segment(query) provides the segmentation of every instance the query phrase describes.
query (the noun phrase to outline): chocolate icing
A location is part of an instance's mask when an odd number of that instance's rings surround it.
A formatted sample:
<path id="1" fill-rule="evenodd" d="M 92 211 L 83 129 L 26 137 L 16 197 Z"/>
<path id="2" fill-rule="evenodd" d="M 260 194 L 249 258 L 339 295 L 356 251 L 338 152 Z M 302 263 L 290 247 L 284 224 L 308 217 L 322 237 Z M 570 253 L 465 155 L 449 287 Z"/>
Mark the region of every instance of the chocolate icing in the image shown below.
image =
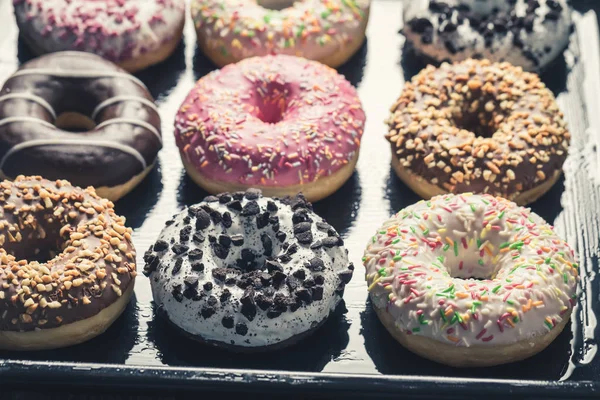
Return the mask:
<path id="1" fill-rule="evenodd" d="M 471 192 L 487 193 L 513 199 L 520 193 L 531 189 L 553 177 L 555 171 L 560 171 L 566 157 L 570 136 L 552 93 L 547 89 L 538 76 L 506 63 L 493 64 L 488 61 L 467 60 L 460 63 L 443 65 L 439 68 L 427 67 L 405 86 L 402 94 L 392 108 L 392 114 L 388 122 L 390 131 L 387 136 L 400 165 L 446 191 L 454 193 Z"/>
<path id="2" fill-rule="evenodd" d="M 5 176 L 14 177 L 20 174 L 33 175 L 41 174 L 47 179 L 69 179 L 74 185 L 101 187 L 123 184 L 152 164 L 162 146 L 160 135 L 160 116 L 152 105 L 154 100 L 143 84 L 120 68 L 96 55 L 80 52 L 59 52 L 40 57 L 25 64 L 7 80 L 0 92 L 0 158 L 4 161 L 0 167 Z M 54 117 L 44 102 L 52 108 L 56 117 L 66 112 L 73 112 L 94 118 L 95 124 L 104 126 L 85 132 L 72 132 L 56 128 L 54 124 Z M 69 143 L 36 145 L 19 149 L 17 145 L 25 146 L 35 140 L 65 142 Z M 101 103 L 119 96 L 126 100 L 111 102 L 94 113 Z M 114 148 L 98 145 L 98 141 L 112 143 Z M 116 119 L 125 119 L 125 122 L 111 123 Z M 29 74 L 32 69 L 39 72 Z"/>
<path id="3" fill-rule="evenodd" d="M 12 182 L 6 181 L 0 183 L 0 202 L 3 212 L 0 217 L 0 331 L 26 331 L 52 328 L 91 317 L 112 304 L 132 285 L 136 274 L 135 251 L 131 241 L 131 229 L 124 227 L 124 219 L 115 215 L 112 202 L 98 197 L 92 189 L 85 190 L 72 186 L 66 181 L 51 182 L 38 177 L 21 177 Z M 43 258 L 50 259 L 43 263 Z"/>

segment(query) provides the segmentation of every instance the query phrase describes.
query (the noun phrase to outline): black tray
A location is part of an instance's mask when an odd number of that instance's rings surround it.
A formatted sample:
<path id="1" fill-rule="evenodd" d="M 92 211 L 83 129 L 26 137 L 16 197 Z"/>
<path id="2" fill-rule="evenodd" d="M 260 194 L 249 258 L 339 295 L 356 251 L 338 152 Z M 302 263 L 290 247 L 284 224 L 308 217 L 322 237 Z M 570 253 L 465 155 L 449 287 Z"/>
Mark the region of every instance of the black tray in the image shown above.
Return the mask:
<path id="1" fill-rule="evenodd" d="M 185 339 L 154 314 L 148 280 L 140 275 L 136 284 L 135 296 L 122 316 L 105 334 L 87 343 L 62 350 L 25 353 L 0 352 L 0 381 L 4 384 L 37 383 L 80 385 L 115 385 L 140 388 L 166 388 L 272 393 L 294 390 L 294 394 L 319 393 L 361 397 L 411 395 L 434 398 L 513 394 L 522 397 L 586 397 L 600 389 L 600 362 L 594 357 L 598 347 L 596 339 L 599 286 L 596 275 L 600 242 L 600 186 L 597 180 L 599 163 L 597 144 L 600 137 L 600 117 L 597 97 L 600 92 L 599 39 L 596 14 L 580 2 L 572 42 L 564 57 L 550 67 L 542 78 L 557 95 L 574 137 L 562 180 L 531 208 L 552 223 L 580 255 L 583 292 L 570 325 L 547 350 L 524 362 L 484 369 L 459 369 L 446 367 L 420 358 L 398 345 L 380 324 L 369 304 L 360 260 L 366 242 L 381 223 L 394 212 L 418 200 L 417 196 L 398 180 L 390 167 L 390 152 L 383 135 L 388 111 L 406 81 L 424 65 L 409 53 L 402 55 L 404 41 L 397 32 L 401 25 L 401 2 L 374 0 L 366 45 L 340 70 L 358 89 L 368 118 L 358 170 L 338 192 L 314 206 L 344 237 L 357 270 L 346 291 L 345 302 L 317 333 L 290 349 L 262 355 L 231 354 Z M 215 67 L 197 49 L 192 23 L 188 20 L 184 42 L 167 62 L 137 74 L 151 90 L 160 107 L 165 145 L 158 165 L 140 186 L 115 206 L 135 230 L 134 241 L 140 255 L 137 265 L 142 266 L 141 254 L 155 240 L 165 221 L 183 207 L 200 201 L 205 195 L 184 173 L 171 131 L 175 112 L 195 81 Z M 9 0 L 0 0 L 0 82 L 19 66 L 33 55 L 19 40 Z"/>

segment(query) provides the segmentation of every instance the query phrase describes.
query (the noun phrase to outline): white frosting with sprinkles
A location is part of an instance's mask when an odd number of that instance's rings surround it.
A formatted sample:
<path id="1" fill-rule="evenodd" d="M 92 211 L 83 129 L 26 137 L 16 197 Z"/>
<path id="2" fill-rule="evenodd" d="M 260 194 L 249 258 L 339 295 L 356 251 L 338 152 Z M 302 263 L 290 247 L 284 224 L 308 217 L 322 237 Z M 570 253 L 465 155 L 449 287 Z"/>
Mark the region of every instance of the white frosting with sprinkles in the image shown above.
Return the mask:
<path id="1" fill-rule="evenodd" d="M 343 242 L 335 230 L 310 210 L 310 205 L 301 198 L 282 200 L 260 197 L 256 190 L 244 193 L 226 194 L 208 198 L 175 216 L 161 232 L 157 241 L 145 255 L 146 266 L 145 272 L 150 278 L 154 300 L 162 314 L 184 331 L 205 341 L 226 346 L 251 348 L 276 345 L 316 327 L 335 309 L 341 299 L 344 286 L 351 279 L 353 267 L 349 263 Z"/>
<path id="2" fill-rule="evenodd" d="M 394 319 L 397 327 L 404 333 L 425 336 L 444 343 L 460 346 L 484 345 L 491 346 L 510 344 L 548 333 L 570 313 L 576 301 L 579 276 L 575 255 L 567 243 L 554 233 L 553 228 L 536 214 L 507 200 L 487 195 L 439 195 L 428 201 L 423 200 L 402 210 L 384 223 L 367 247 L 363 260 L 371 298 L 375 306 L 388 312 Z"/>

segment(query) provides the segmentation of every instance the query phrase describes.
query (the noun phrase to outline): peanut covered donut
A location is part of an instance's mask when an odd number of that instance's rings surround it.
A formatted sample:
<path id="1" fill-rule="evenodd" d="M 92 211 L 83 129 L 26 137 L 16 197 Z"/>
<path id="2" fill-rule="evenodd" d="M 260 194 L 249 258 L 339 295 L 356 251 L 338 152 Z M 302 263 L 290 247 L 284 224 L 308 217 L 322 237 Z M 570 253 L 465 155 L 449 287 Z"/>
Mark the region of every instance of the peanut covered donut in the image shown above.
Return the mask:
<path id="1" fill-rule="evenodd" d="M 103 333 L 123 311 L 133 290 L 136 273 L 135 250 L 131 241 L 131 229 L 124 226 L 124 218 L 115 215 L 112 203 L 97 196 L 92 188 L 84 189 L 72 186 L 65 180 L 50 181 L 37 177 L 18 176 L 14 182 L 6 181 L 1 182 L 0 203 L 4 211 L 0 225 L 0 348 L 11 350 L 31 350 L 63 347 L 83 342 Z"/>
<path id="2" fill-rule="evenodd" d="M 94 53 L 115 63 L 130 72 L 134 72 L 163 61 L 173 52 L 181 40 L 185 17 L 185 0 L 177 0 L 13 0 L 16 19 L 20 30 L 20 35 L 34 52 L 39 55 L 53 52 L 73 50 Z"/>
<path id="3" fill-rule="evenodd" d="M 281 199 L 262 197 L 259 191 L 251 189 L 245 192 L 228 193 L 206 197 L 204 201 L 185 210 L 169 221 L 156 242 L 145 255 L 146 266 L 144 272 L 150 279 L 154 300 L 161 315 L 192 338 L 214 345 L 237 351 L 259 351 L 281 348 L 292 344 L 313 332 L 322 324 L 341 301 L 345 286 L 351 279 L 354 267 L 349 262 L 342 240 L 335 230 L 312 211 L 312 206 L 300 195 L 294 198 Z"/>
<path id="4" fill-rule="evenodd" d="M 250 58 L 207 75 L 198 81 L 181 106 L 175 118 L 175 135 L 184 166 L 192 179 L 212 194 L 258 187 L 268 196 L 293 196 L 301 192 L 310 201 L 316 201 L 333 193 L 351 176 L 358 158 L 365 120 L 365 115 L 355 88 L 335 70 L 316 62 L 293 56 L 280 55 Z"/>
<path id="5" fill-rule="evenodd" d="M 368 244 L 363 260 L 371 299 L 378 316 L 391 334 L 408 349 L 426 358 L 453 366 L 490 366 L 524 359 L 541 351 L 553 341 L 566 325 L 577 299 L 578 267 L 573 250 L 554 232 L 552 227 L 536 214 L 507 200 L 489 195 L 467 195 L 444 195 L 421 201 L 404 209 L 385 222 Z"/>
<path id="6" fill-rule="evenodd" d="M 425 198 L 444 193 L 476 192 L 505 197 L 519 204 L 526 204 L 534 201 L 548 191 L 560 176 L 570 141 L 570 135 L 554 97 L 538 76 L 506 63 L 492 63 L 486 60 L 468 60 L 452 64 L 443 63 L 439 68 L 427 67 L 406 84 L 401 95 L 391 109 L 391 115 L 387 122 L 389 127 L 388 139 L 392 149 L 392 164 L 398 176 L 419 195 Z"/>

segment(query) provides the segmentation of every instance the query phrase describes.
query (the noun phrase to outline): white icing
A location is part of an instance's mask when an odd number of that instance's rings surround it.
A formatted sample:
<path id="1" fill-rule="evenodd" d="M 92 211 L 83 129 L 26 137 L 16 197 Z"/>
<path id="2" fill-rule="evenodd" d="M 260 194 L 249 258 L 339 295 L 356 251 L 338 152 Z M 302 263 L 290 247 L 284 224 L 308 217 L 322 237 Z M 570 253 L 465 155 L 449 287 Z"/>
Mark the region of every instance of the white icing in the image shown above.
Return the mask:
<path id="1" fill-rule="evenodd" d="M 505 34 L 495 34 L 491 46 L 486 48 L 483 35 L 475 28 L 471 26 L 467 18 L 454 32 L 440 34 L 437 28 L 443 28 L 448 19 L 439 20 L 440 13 L 429 10 L 430 0 L 413 0 L 406 2 L 403 15 L 404 24 L 403 33 L 408 41 L 412 42 L 417 51 L 439 62 L 447 60 L 452 61 L 459 61 L 479 55 L 492 61 L 506 61 L 514 65 L 521 66 L 527 70 L 533 70 L 542 69 L 557 57 L 568 44 L 571 24 L 571 10 L 566 0 L 555 0 L 563 7 L 558 20 L 549 20 L 545 18 L 550 10 L 546 0 L 539 0 L 540 7 L 535 11 L 534 26 L 532 32 L 521 31 L 520 38 L 523 44 L 523 48 L 516 46 L 513 42 L 514 34 L 510 31 Z M 508 11 L 513 7 L 505 0 L 491 0 L 487 1 L 473 0 L 447 0 L 443 2 L 453 7 L 460 5 L 468 6 L 473 14 L 483 17 L 490 15 L 493 9 Z M 432 43 L 428 44 L 422 42 L 422 36 L 411 28 L 411 21 L 422 18 L 428 20 L 433 26 Z M 527 15 L 527 0 L 516 0 L 515 9 L 516 16 L 523 17 Z M 532 60 L 524 54 L 523 49 L 533 52 L 540 65 L 536 66 Z M 452 54 L 445 45 L 447 39 L 458 49 L 464 49 Z M 457 13 L 453 12 L 450 17 L 450 21 L 457 24 Z M 546 51 L 547 46 L 551 51 Z"/>
<path id="2" fill-rule="evenodd" d="M 227 285 L 213 278 L 212 272 L 215 268 L 235 265 L 235 261 L 240 258 L 242 249 L 251 249 L 264 259 L 264 248 L 261 241 L 261 234 L 266 233 L 272 239 L 274 256 L 285 253 L 270 224 L 258 231 L 255 216 L 245 217 L 218 202 L 202 203 L 198 205 L 208 205 L 222 214 L 228 212 L 232 215 L 233 225 L 225 230 L 222 224 L 211 224 L 203 233 L 206 238 L 203 243 L 197 244 L 192 240 L 185 242 L 190 251 L 200 248 L 203 252 L 204 273 L 193 271 L 187 255 L 175 256 L 171 244 L 169 251 L 159 252 L 160 267 L 149 275 L 155 303 L 165 311 L 171 321 L 185 331 L 209 341 L 221 342 L 227 345 L 254 347 L 273 345 L 307 331 L 321 322 L 334 310 L 341 298 L 335 291 L 341 281 L 338 274 L 348 269 L 348 258 L 343 246 L 311 250 L 308 245 L 299 244 L 294 236 L 292 218 L 293 212 L 289 206 L 275 200 L 279 211 L 270 214 L 279 217 L 280 230 L 286 234 L 286 241 L 299 247 L 289 263 L 281 263 L 285 274 L 289 275 L 296 270 L 302 268 L 306 271 L 306 278 L 322 275 L 324 279 L 322 300 L 314 301 L 308 305 L 304 304 L 293 313 L 289 310 L 272 319 L 267 317 L 267 312 L 257 307 L 256 317 L 250 322 L 241 312 L 240 300 L 245 290 L 235 285 Z M 185 289 L 185 278 L 199 277 L 198 291 L 202 291 L 205 282 L 213 282 L 213 289 L 205 293 L 218 299 L 225 288 L 231 292 L 231 298 L 223 303 L 217 302 L 216 313 L 208 318 L 201 316 L 202 309 L 207 303 L 208 296 L 195 301 L 184 296 L 180 302 L 175 299 L 172 293 L 175 286 L 180 285 Z M 209 241 L 209 234 L 217 237 L 222 234 L 242 234 L 245 242 L 241 247 L 232 244 L 226 260 L 215 257 Z M 187 225 L 184 221 L 189 212 L 185 210 L 173 218 L 174 222 L 163 229 L 159 236 L 159 240 L 180 242 L 180 230 L 186 226 L 195 226 L 197 218 L 193 217 Z M 322 272 L 312 272 L 302 265 L 314 257 L 322 258 L 325 267 Z M 313 222 L 311 228 L 313 240 L 319 240 L 327 237 L 327 233 L 317 229 L 314 223 L 324 221 L 318 216 L 310 212 Z M 222 320 L 227 314 L 234 317 L 234 328 L 223 327 Z M 236 334 L 236 323 L 246 324 L 249 332 L 245 335 Z M 172 274 L 174 263 L 180 256 L 184 260 L 178 273 Z M 288 296 L 291 292 L 284 282 L 276 292 Z M 266 210 L 268 198 L 257 199 L 262 213 Z M 246 205 L 249 201 L 244 198 L 241 204 Z"/>
<path id="3" fill-rule="evenodd" d="M 142 97 L 130 95 L 122 95 L 118 96 L 115 96 L 104 101 L 99 104 L 93 111 L 91 115 L 91 119 L 95 120 L 96 116 L 105 108 L 111 105 L 118 103 L 127 101 L 131 101 L 138 102 L 150 108 L 158 113 L 158 109 L 154 103 L 154 102 Z M 2 99 L 0 96 L 0 100 Z"/>
<path id="4" fill-rule="evenodd" d="M 41 106 L 48 111 L 51 115 L 53 119 L 56 119 L 56 113 L 52 106 L 48 102 L 42 98 L 38 96 L 31 93 L 21 92 L 23 93 L 12 93 L 0 96 L 0 102 L 13 99 L 22 99 L 29 100 L 36 103 Z"/>
<path id="5" fill-rule="evenodd" d="M 295 1 L 273 0 L 263 3 L 252 0 L 193 0 L 191 7 L 192 14 L 198 34 L 213 51 L 225 51 L 237 60 L 254 56 L 263 56 L 269 54 L 283 54 L 294 55 L 316 60 L 322 60 L 336 52 L 340 52 L 363 38 L 362 33 L 367 23 L 370 4 L 370 0 L 301 0 Z M 267 9 L 268 5 L 278 8 L 283 5 L 291 5 L 280 10 Z"/>
<path id="6" fill-rule="evenodd" d="M 76 139 L 37 139 L 20 143 L 14 146 L 8 151 L 4 155 L 0 161 L 0 171 L 3 171 L 4 165 L 8 158 L 18 152 L 29 148 L 52 145 L 53 146 L 75 145 L 86 146 L 95 146 L 112 148 L 131 155 L 139 161 L 144 171 L 147 167 L 147 164 L 142 154 L 132 147 L 116 142 L 102 141 L 98 140 Z M 0 125 L 5 121 L 10 118 L 0 121 Z M 54 127 L 51 123 L 50 127 Z"/>
<path id="7" fill-rule="evenodd" d="M 401 211 L 384 223 L 366 247 L 364 260 L 370 293 L 375 306 L 386 310 L 394 319 L 399 330 L 425 336 L 442 342 L 459 346 L 483 345 L 492 346 L 510 344 L 545 334 L 569 314 L 575 303 L 579 278 L 574 253 L 543 219 L 536 214 L 507 200 L 485 195 L 436 196 L 429 201 L 423 200 Z"/>
<path id="8" fill-rule="evenodd" d="M 39 118 L 32 117 L 26 116 L 15 116 L 13 117 L 9 117 L 1 119 L 0 120 L 0 126 L 1 126 L 17 122 L 30 122 L 39 124 L 47 127 L 56 129 L 56 127 L 52 124 L 46 121 Z"/>
<path id="9" fill-rule="evenodd" d="M 162 143 L 162 138 L 160 132 L 151 124 L 141 120 L 129 118 L 112 118 L 101 123 L 96 126 L 94 130 L 99 130 L 109 125 L 122 123 L 139 126 L 149 131 L 156 136 L 158 140 Z"/>

